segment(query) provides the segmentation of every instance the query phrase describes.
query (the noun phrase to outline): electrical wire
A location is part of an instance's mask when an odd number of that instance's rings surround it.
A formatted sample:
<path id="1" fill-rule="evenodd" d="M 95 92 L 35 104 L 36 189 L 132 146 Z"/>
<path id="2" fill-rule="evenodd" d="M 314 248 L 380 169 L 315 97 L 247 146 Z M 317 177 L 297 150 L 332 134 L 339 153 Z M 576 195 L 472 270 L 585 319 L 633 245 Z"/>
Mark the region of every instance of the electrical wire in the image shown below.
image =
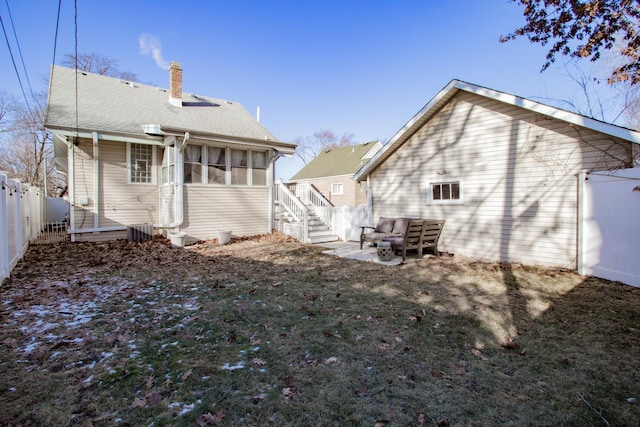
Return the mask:
<path id="1" fill-rule="evenodd" d="M 62 0 L 58 0 L 58 6 L 56 23 L 54 39 L 53 52 L 52 65 L 55 65 L 57 48 L 57 44 L 59 27 L 61 8 L 61 6 Z"/>
<path id="2" fill-rule="evenodd" d="M 25 100 L 28 112 L 33 123 L 37 123 L 32 112 L 31 106 L 28 100 L 20 74 L 18 70 L 11 46 L 6 31 L 5 25 L 0 14 L 0 24 L 2 28 L 5 39 L 10 55 L 12 62 L 21 90 L 23 96 Z"/>
<path id="3" fill-rule="evenodd" d="M 10 9 L 9 5 L 8 0 L 5 0 L 5 2 L 7 9 L 13 32 L 21 62 L 24 73 L 29 89 L 30 94 L 33 100 L 35 98 L 28 74 L 25 64 L 19 41 Z"/>

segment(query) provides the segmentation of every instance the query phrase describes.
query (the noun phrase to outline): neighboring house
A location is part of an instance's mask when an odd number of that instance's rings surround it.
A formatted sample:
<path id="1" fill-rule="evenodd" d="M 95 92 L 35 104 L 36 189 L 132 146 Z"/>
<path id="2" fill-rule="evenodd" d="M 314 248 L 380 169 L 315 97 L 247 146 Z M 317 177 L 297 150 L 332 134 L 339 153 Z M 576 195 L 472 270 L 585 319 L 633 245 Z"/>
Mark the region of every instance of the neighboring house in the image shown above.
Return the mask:
<path id="1" fill-rule="evenodd" d="M 578 217 L 585 172 L 608 171 L 637 166 L 640 133 L 509 94 L 459 81 L 453 80 L 408 122 L 355 176 L 356 181 L 367 181 L 371 192 L 373 223 L 379 216 L 442 218 L 447 220 L 439 243 L 439 250 L 489 261 L 514 262 L 576 268 L 580 235 Z M 636 197 L 629 189 L 627 197 Z"/>
<path id="2" fill-rule="evenodd" d="M 382 146 L 380 142 L 374 141 L 361 144 L 326 150 L 313 159 L 291 178 L 289 182 L 296 183 L 309 182 L 335 207 L 348 205 L 353 206 L 367 203 L 367 195 L 365 190 L 354 181 L 353 177 Z"/>
<path id="3" fill-rule="evenodd" d="M 70 224 L 72 240 L 101 240 L 127 237 L 128 226 L 134 225 L 144 230 L 185 232 L 187 243 L 216 237 L 217 230 L 232 231 L 234 236 L 253 235 L 271 232 L 273 225 L 273 209 L 274 163 L 282 154 L 294 154 L 295 144 L 280 142 L 237 102 L 211 98 L 182 92 L 182 70 L 178 63 L 172 63 L 169 71 L 170 85 L 169 90 L 56 66 L 52 67 L 45 129 L 54 135 L 54 150 L 59 170 L 67 174 L 69 197 L 71 203 Z"/>

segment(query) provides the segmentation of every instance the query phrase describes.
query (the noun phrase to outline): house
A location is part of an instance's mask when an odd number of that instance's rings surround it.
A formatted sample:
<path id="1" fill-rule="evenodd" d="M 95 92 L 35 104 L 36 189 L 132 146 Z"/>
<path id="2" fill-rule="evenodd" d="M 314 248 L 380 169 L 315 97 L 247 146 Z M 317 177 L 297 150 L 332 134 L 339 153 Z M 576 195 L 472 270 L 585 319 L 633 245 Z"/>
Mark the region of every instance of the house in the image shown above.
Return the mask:
<path id="1" fill-rule="evenodd" d="M 57 66 L 52 66 L 45 128 L 54 137 L 54 150 L 58 169 L 67 175 L 70 204 L 70 232 L 73 241 L 93 241 L 128 237 L 132 231 L 173 233 L 183 236 L 187 244 L 217 236 L 217 230 L 230 231 L 237 237 L 271 232 L 273 225 L 274 162 L 283 154 L 293 154 L 296 145 L 280 141 L 236 102 L 182 92 L 182 70 L 179 63 L 172 62 L 169 72 L 169 90 Z"/>
<path id="2" fill-rule="evenodd" d="M 365 190 L 354 181 L 353 177 L 364 165 L 383 145 L 377 141 L 331 149 L 322 152 L 299 171 L 290 179 L 289 183 L 310 183 L 335 207 L 348 205 L 353 206 L 367 203 L 367 195 Z"/>
<path id="3" fill-rule="evenodd" d="M 369 187 L 373 222 L 380 216 L 409 216 L 447 219 L 438 245 L 441 251 L 489 261 L 508 262 L 576 268 L 579 254 L 581 190 L 588 173 L 636 167 L 640 152 L 640 133 L 516 96 L 454 79 L 422 108 L 355 176 L 355 181 L 366 182 Z"/>

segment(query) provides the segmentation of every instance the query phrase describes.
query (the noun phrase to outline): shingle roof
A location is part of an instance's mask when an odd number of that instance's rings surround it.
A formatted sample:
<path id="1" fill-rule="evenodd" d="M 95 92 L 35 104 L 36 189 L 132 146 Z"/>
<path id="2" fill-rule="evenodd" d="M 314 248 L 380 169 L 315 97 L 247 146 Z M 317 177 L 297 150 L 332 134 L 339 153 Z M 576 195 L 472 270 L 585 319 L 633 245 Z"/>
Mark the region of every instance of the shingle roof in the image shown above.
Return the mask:
<path id="1" fill-rule="evenodd" d="M 291 180 L 301 180 L 322 177 L 346 175 L 353 175 L 362 167 L 373 154 L 364 159 L 362 158 L 373 149 L 379 149 L 382 145 L 377 141 L 356 145 L 343 147 L 326 151 L 321 153 L 311 161 L 292 177 Z"/>
<path id="2" fill-rule="evenodd" d="M 45 126 L 49 128 L 76 128 L 108 133 L 109 132 L 144 135 L 141 125 L 154 124 L 204 133 L 278 142 L 277 138 L 257 121 L 240 103 L 202 96 L 183 93 L 183 107 L 172 106 L 169 102 L 169 90 L 85 72 L 78 72 L 77 77 L 78 96 L 77 101 L 77 124 L 76 120 L 76 73 L 74 69 L 57 66 L 52 66 L 47 114 Z"/>

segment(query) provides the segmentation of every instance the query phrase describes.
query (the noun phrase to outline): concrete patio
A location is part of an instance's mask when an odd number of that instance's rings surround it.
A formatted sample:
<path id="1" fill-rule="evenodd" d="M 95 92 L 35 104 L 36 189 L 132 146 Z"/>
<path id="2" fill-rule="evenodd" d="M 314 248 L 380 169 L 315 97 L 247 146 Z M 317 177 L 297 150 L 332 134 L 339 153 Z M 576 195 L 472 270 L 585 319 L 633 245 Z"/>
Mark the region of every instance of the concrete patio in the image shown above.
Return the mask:
<path id="1" fill-rule="evenodd" d="M 343 258 L 348 258 L 366 262 L 372 262 L 383 265 L 391 266 L 403 264 L 402 257 L 397 255 L 390 261 L 383 261 L 378 258 L 376 247 L 370 247 L 365 242 L 362 251 L 359 246 L 359 242 L 349 241 L 346 242 L 342 241 L 340 242 L 336 242 L 318 243 L 317 245 L 328 249 L 322 252 L 325 254 L 337 256 Z M 415 251 L 408 253 L 405 263 L 412 262 L 433 256 L 429 254 L 424 255 L 423 258 L 418 258 Z"/>

